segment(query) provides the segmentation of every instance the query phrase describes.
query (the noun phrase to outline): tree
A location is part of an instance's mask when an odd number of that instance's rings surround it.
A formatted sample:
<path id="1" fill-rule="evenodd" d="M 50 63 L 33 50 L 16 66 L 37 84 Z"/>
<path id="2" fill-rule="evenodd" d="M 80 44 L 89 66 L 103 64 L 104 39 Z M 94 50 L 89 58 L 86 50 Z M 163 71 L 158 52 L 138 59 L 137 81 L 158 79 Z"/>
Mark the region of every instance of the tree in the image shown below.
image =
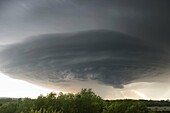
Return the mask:
<path id="1" fill-rule="evenodd" d="M 75 107 L 78 113 L 101 113 L 103 108 L 103 100 L 93 92 L 92 91 L 91 89 L 82 89 L 81 92 L 75 95 L 75 106 L 77 107 Z"/>
<path id="2" fill-rule="evenodd" d="M 71 93 L 66 94 L 60 93 L 57 98 L 56 93 L 52 92 L 46 96 L 41 95 L 36 99 L 31 99 L 27 98 L 23 99 L 19 99 L 16 101 L 12 101 L 4 103 L 0 106 L 0 113 L 153 113 L 150 109 L 150 112 L 145 104 L 146 100 L 145 102 L 137 100 L 118 100 L 106 101 L 102 99 L 98 96 L 90 89 L 82 89 L 79 93 L 75 94 L 71 94 Z M 164 102 L 166 101 L 161 101 Z"/>

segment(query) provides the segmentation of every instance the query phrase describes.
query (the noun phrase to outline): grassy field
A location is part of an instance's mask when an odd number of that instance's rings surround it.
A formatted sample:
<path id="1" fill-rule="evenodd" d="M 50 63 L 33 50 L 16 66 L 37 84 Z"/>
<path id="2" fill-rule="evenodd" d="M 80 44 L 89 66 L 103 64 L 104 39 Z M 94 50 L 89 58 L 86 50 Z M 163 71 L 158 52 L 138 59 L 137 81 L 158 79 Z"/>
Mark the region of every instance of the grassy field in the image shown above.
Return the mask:
<path id="1" fill-rule="evenodd" d="M 147 107 L 153 111 L 170 111 L 170 107 L 168 106 L 169 107 L 164 106 L 162 107 Z"/>

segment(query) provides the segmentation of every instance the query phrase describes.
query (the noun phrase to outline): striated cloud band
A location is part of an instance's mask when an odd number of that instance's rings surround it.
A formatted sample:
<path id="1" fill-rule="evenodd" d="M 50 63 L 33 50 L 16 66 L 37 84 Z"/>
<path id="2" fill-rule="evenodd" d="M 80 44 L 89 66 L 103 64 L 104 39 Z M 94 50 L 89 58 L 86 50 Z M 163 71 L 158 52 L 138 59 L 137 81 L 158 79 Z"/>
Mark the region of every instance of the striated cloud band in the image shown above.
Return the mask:
<path id="1" fill-rule="evenodd" d="M 30 81 L 35 82 L 42 82 L 55 84 L 72 82 L 73 80 L 80 81 L 85 81 L 94 80 L 102 84 L 108 85 L 112 86 L 116 88 L 123 88 L 123 84 L 124 85 L 137 81 L 142 81 L 146 77 L 146 81 L 151 79 L 156 76 L 163 76 L 167 71 L 169 67 L 170 60 L 169 59 L 169 52 L 159 44 L 153 43 L 150 41 L 130 36 L 116 32 L 107 30 L 94 30 L 90 31 L 85 31 L 72 33 L 58 34 L 48 34 L 36 36 L 15 44 L 9 45 L 4 49 L 0 53 L 0 63 L 1 71 L 11 77 Z"/>

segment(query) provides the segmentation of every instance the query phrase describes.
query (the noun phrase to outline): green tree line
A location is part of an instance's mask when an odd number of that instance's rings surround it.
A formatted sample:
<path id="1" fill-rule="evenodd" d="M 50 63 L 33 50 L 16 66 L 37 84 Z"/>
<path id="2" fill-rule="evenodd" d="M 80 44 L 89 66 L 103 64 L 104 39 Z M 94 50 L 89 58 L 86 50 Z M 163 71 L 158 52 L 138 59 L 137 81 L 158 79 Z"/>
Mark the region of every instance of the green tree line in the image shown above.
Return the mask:
<path id="1" fill-rule="evenodd" d="M 38 99 L 23 98 L 25 99 L 18 99 L 17 101 L 11 102 L 6 103 L 1 105 L 0 109 L 0 113 L 149 113 L 151 112 L 143 102 L 137 101 L 126 100 L 120 101 L 106 101 L 102 99 L 102 98 L 98 96 L 90 89 L 82 89 L 79 93 L 75 94 L 70 94 L 72 93 L 66 94 L 60 93 L 57 95 L 56 93 L 52 92 L 46 96 L 41 95 L 36 98 Z"/>

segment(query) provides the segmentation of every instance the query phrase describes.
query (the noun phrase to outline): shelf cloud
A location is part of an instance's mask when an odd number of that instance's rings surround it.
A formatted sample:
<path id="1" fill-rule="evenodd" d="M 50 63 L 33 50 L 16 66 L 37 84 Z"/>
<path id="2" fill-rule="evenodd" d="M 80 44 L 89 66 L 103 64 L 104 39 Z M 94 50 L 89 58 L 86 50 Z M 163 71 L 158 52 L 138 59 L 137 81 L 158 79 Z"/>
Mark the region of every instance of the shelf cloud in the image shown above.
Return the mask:
<path id="1" fill-rule="evenodd" d="M 112 31 L 106 30 L 93 30 L 91 31 L 86 31 L 69 33 L 61 34 L 47 34 L 35 36 L 21 42 L 7 46 L 0 54 L 0 66 L 4 73 L 14 78 L 22 79 L 34 82 L 42 82 L 56 84 L 56 85 L 61 83 L 66 84 L 71 82 L 75 80 L 78 81 L 85 81 L 94 80 L 101 84 L 112 86 L 116 88 L 123 88 L 124 85 L 135 82 L 135 81 L 142 82 L 147 82 L 160 81 L 152 78 L 154 77 L 165 76 L 168 71 L 170 61 L 169 56 L 170 56 L 169 52 L 165 49 L 147 40 L 143 40 L 139 38 L 133 37 L 120 33 Z"/>

